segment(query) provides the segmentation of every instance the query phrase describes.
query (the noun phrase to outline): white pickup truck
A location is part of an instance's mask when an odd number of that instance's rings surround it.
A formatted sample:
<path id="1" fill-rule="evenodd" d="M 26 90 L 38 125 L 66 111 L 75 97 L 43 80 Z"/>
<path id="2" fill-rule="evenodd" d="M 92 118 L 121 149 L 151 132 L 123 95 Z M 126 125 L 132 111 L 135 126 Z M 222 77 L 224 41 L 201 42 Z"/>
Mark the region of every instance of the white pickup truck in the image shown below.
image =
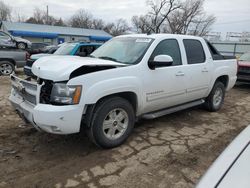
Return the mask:
<path id="1" fill-rule="evenodd" d="M 13 75 L 11 77 L 13 89 L 9 98 L 12 104 L 19 114 L 39 130 L 57 134 L 72 134 L 85 130 L 93 141 L 99 146 L 106 148 L 116 147 L 124 142 L 132 132 L 135 121 L 141 118 L 151 119 L 204 103 L 209 111 L 216 111 L 220 109 L 224 100 L 225 92 L 233 87 L 237 78 L 237 59 L 228 59 L 220 55 L 210 43 L 199 37 L 164 34 L 156 34 L 148 35 L 142 34 L 140 35 L 127 35 L 114 38 L 102 46 L 86 58 L 78 57 L 45 57 L 38 60 L 32 67 L 32 73 L 38 77 L 37 83 L 23 80 Z"/>

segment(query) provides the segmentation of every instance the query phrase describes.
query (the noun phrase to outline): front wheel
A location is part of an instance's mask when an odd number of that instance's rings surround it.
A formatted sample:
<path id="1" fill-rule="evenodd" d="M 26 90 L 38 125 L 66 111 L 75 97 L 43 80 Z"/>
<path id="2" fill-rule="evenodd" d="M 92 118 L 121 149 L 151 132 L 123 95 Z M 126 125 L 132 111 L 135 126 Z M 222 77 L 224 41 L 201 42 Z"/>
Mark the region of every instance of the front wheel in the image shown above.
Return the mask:
<path id="1" fill-rule="evenodd" d="M 133 129 L 135 120 L 135 115 L 134 110 L 131 104 L 125 99 L 118 97 L 113 97 L 104 100 L 99 103 L 96 108 L 93 116 L 92 125 L 89 131 L 89 135 L 94 142 L 99 146 L 103 148 L 111 148 L 116 147 L 124 143 L 131 133 Z"/>
<path id="2" fill-rule="evenodd" d="M 22 42 L 18 43 L 17 44 L 17 48 L 20 49 L 25 50 L 26 48 L 26 44 Z"/>
<path id="3" fill-rule="evenodd" d="M 220 110 L 224 102 L 225 94 L 225 85 L 221 82 L 216 82 L 211 92 L 207 98 L 205 104 L 205 105 L 207 109 L 208 110 L 212 112 L 216 112 L 216 111 Z"/>

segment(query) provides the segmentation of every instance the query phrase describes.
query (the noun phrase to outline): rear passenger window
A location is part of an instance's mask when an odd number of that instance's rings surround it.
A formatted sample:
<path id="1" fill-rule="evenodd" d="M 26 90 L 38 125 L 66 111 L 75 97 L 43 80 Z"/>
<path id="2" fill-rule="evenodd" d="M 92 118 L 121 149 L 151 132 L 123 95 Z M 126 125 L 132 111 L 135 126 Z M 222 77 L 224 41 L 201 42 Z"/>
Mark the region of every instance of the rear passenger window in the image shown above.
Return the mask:
<path id="1" fill-rule="evenodd" d="M 173 59 L 173 66 L 182 65 L 181 55 L 179 45 L 177 41 L 178 40 L 172 39 L 166 39 L 158 44 L 158 45 L 155 49 L 150 58 L 150 60 L 152 60 L 158 55 L 168 55 L 172 57 Z"/>
<path id="2" fill-rule="evenodd" d="M 200 41 L 198 40 L 189 39 L 185 39 L 183 40 L 186 52 L 188 64 L 195 64 L 204 63 L 206 59 L 203 47 Z"/>

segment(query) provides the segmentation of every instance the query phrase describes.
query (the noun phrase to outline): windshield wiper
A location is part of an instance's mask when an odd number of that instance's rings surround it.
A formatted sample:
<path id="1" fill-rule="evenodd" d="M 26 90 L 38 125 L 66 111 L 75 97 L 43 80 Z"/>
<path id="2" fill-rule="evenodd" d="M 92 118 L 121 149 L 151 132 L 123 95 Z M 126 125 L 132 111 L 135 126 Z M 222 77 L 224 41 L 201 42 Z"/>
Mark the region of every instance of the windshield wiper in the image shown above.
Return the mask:
<path id="1" fill-rule="evenodd" d="M 120 63 L 123 63 L 114 58 L 106 56 L 102 56 L 97 58 L 99 58 L 100 59 L 109 60 Z"/>

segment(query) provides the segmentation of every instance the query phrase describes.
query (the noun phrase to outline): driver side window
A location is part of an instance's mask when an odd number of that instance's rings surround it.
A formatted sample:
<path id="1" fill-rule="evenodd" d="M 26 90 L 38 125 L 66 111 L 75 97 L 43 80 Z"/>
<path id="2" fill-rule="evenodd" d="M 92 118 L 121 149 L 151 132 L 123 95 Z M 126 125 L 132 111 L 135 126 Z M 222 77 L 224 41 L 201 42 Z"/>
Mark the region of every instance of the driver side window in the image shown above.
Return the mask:
<path id="1" fill-rule="evenodd" d="M 181 55 L 179 45 L 176 39 L 168 39 L 161 41 L 155 49 L 150 58 L 150 60 L 154 60 L 155 57 L 159 55 L 168 55 L 172 57 L 173 59 L 173 65 L 171 66 L 177 66 L 182 65 Z"/>

